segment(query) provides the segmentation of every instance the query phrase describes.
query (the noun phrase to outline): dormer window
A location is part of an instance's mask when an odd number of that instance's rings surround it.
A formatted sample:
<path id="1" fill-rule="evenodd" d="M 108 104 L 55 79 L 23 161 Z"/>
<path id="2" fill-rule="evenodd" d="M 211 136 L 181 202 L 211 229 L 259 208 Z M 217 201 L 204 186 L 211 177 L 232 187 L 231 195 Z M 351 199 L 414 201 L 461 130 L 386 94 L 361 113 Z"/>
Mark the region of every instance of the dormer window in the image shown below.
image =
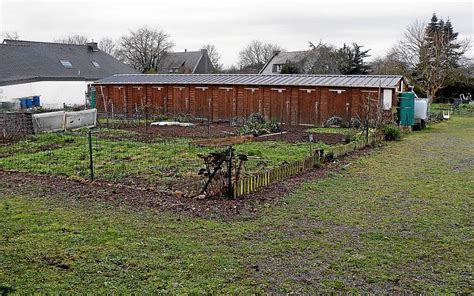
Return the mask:
<path id="1" fill-rule="evenodd" d="M 73 67 L 72 63 L 68 60 L 60 60 L 60 64 L 61 63 L 63 67 L 68 68 L 73 68 Z"/>
<path id="2" fill-rule="evenodd" d="M 274 64 L 273 67 L 272 72 L 275 73 L 281 73 L 283 65 L 284 64 Z"/>
<path id="3" fill-rule="evenodd" d="M 91 62 L 95 68 L 100 68 L 100 64 L 98 62 L 94 61 Z"/>

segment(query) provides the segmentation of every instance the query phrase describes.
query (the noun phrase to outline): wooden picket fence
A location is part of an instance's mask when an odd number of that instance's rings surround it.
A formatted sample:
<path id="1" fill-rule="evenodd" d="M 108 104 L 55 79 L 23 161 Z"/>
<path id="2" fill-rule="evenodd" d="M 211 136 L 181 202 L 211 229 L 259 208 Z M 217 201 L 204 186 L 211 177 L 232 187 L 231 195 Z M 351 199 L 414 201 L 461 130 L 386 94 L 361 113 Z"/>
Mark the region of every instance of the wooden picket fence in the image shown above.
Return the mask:
<path id="1" fill-rule="evenodd" d="M 295 161 L 266 171 L 243 177 L 233 183 L 233 197 L 235 198 L 252 192 L 259 188 L 264 187 L 274 182 L 282 180 L 288 177 L 293 176 L 320 165 L 329 159 L 335 159 L 357 150 L 364 148 L 368 145 L 380 140 L 380 138 L 370 137 L 368 143 L 364 140 L 356 141 L 347 144 L 334 147 L 325 154 L 316 151 L 316 153 L 302 160 Z"/>

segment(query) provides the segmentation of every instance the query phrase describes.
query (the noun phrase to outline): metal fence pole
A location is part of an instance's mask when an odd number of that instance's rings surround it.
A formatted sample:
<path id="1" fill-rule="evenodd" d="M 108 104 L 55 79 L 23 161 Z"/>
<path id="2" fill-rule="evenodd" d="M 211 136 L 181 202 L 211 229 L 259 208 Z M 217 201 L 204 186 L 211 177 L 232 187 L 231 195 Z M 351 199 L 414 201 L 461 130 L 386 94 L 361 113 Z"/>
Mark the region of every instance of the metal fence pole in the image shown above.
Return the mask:
<path id="1" fill-rule="evenodd" d="M 92 142 L 92 134 L 91 129 L 88 129 L 88 138 L 89 156 L 89 161 L 90 177 L 91 181 L 94 181 L 94 172 L 93 159 Z"/>
<path id="2" fill-rule="evenodd" d="M 228 155 L 229 159 L 228 166 L 228 196 L 231 200 L 233 197 L 233 193 L 232 174 L 232 159 L 233 161 L 232 145 L 230 145 L 229 148 Z"/>

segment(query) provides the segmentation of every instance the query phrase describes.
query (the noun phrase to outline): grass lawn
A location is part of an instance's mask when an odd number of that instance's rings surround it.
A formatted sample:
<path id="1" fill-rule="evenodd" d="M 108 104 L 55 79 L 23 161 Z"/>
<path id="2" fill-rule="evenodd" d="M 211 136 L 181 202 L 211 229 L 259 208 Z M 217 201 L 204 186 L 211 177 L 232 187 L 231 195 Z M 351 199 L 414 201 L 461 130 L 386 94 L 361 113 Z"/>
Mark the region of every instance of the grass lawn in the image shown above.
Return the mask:
<path id="1" fill-rule="evenodd" d="M 350 135 L 358 132 L 351 128 L 331 127 L 316 127 L 314 128 L 310 128 L 309 127 L 308 132 L 321 133 L 328 133 L 335 134 Z"/>
<path id="2" fill-rule="evenodd" d="M 359 158 L 345 170 L 320 180 L 310 180 L 277 204 L 260 206 L 257 214 L 224 219 L 206 219 L 171 213 L 115 206 L 105 201 L 85 200 L 65 195 L 38 197 L 42 184 L 32 184 L 20 188 L 14 184 L 0 183 L 0 291 L 25 293 L 136 293 L 211 294 L 292 293 L 309 294 L 332 292 L 408 293 L 412 292 L 473 293 L 474 233 L 472 221 L 474 189 L 474 117 L 454 117 L 448 122 L 443 122 L 376 151 L 371 155 Z"/>

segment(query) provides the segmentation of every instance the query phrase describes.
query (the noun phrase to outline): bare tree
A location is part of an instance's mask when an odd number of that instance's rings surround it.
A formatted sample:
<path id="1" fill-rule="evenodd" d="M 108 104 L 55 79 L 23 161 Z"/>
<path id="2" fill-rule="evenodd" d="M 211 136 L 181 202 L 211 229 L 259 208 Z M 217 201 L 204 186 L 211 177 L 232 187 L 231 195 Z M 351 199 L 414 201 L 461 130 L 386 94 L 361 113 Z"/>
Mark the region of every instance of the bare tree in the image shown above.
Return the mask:
<path id="1" fill-rule="evenodd" d="M 173 48 L 174 44 L 170 39 L 169 35 L 163 31 L 157 28 L 151 28 L 144 26 L 134 31 L 130 31 L 128 35 L 123 36 L 120 40 L 120 47 L 118 51 L 118 57 L 124 62 L 136 69 L 144 73 L 156 71 L 159 63 L 165 53 L 169 51 Z"/>
<path id="2" fill-rule="evenodd" d="M 428 24 L 417 21 L 407 27 L 402 39 L 392 50 L 392 60 L 398 61 L 402 74 L 406 75 L 420 87 L 426 94 L 429 99 L 433 100 L 440 89 L 444 88 L 465 60 L 464 54 L 469 48 L 470 44 L 470 40 L 457 40 L 458 33 L 455 33 L 449 20 L 445 22 L 434 14 L 431 20 Z"/>
<path id="3" fill-rule="evenodd" d="M 77 34 L 75 35 L 71 35 L 64 38 L 60 38 L 55 40 L 55 42 L 59 43 L 70 44 L 79 45 L 83 45 L 89 42 L 89 37 L 88 37 L 84 35 Z"/>
<path id="4" fill-rule="evenodd" d="M 310 49 L 305 52 L 305 56 L 300 62 L 300 66 L 302 70 L 302 73 L 313 74 L 340 74 L 335 56 L 336 48 L 332 45 L 324 43 L 320 40 L 318 44 L 316 44 L 309 42 Z"/>
<path id="5" fill-rule="evenodd" d="M 426 23 L 417 20 L 413 23 L 408 26 L 402 36 L 402 39 L 398 43 L 392 50 L 391 53 L 395 59 L 405 64 L 407 68 L 411 68 L 412 69 L 416 67 L 420 60 L 419 56 L 421 48 L 425 47 L 425 31 Z"/>
<path id="6" fill-rule="evenodd" d="M 238 63 L 241 68 L 246 68 L 253 72 L 257 73 L 274 54 L 277 51 L 281 51 L 282 49 L 279 45 L 258 40 L 252 40 L 245 48 L 240 51 L 239 56 L 239 61 Z"/>
<path id="7" fill-rule="evenodd" d="M 218 51 L 215 45 L 211 44 L 206 44 L 202 46 L 202 48 L 207 50 L 209 57 L 213 65 L 215 73 L 216 72 L 221 72 L 223 69 L 223 65 L 221 62 L 221 56 Z"/>
<path id="8" fill-rule="evenodd" d="M 6 31 L 1 33 L 3 34 L 0 35 L 1 36 L 5 39 L 12 40 L 19 40 L 20 36 L 19 35 L 16 31 Z"/>
<path id="9" fill-rule="evenodd" d="M 108 54 L 113 56 L 117 56 L 117 52 L 118 48 L 117 43 L 112 39 L 108 37 L 104 37 L 106 38 L 102 38 L 98 43 L 98 48 L 104 52 Z"/>
<path id="10" fill-rule="evenodd" d="M 378 57 L 374 59 L 371 63 L 371 73 L 377 75 L 402 75 L 409 78 L 411 74 L 410 70 L 406 64 L 398 59 L 396 54 L 392 49 L 386 56 L 382 57 Z"/>

